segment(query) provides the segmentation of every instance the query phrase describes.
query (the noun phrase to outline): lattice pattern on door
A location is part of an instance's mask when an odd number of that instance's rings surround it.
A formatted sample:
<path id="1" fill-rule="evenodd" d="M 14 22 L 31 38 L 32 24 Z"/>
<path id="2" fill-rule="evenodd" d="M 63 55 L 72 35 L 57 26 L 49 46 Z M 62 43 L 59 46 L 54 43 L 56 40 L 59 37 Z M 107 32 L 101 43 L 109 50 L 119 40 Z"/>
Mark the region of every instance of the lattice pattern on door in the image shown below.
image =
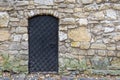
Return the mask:
<path id="1" fill-rule="evenodd" d="M 44 16 L 36 16 L 29 19 L 29 25 L 28 29 L 29 37 L 29 72 L 58 72 L 58 18 L 52 17 L 54 16 L 48 16 L 42 15 Z"/>

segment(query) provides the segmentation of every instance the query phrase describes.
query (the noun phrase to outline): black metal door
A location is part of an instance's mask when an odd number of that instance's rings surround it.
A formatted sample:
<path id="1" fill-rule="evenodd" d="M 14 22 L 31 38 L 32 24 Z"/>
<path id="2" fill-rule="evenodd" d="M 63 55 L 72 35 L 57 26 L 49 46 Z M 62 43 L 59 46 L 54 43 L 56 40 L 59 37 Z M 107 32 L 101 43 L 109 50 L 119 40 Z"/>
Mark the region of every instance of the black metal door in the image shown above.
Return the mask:
<path id="1" fill-rule="evenodd" d="M 58 72 L 58 18 L 52 17 L 54 16 L 48 16 L 45 15 L 41 16 L 36 16 L 29 19 L 29 25 L 28 29 L 29 35 L 29 72 Z"/>

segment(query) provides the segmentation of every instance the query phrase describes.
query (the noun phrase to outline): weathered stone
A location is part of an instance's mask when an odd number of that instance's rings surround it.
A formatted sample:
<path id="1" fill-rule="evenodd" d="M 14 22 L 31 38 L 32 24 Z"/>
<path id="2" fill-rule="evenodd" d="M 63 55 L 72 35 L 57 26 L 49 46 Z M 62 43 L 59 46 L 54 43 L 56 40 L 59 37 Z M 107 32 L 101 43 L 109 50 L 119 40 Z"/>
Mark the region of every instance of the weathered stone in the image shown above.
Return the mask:
<path id="1" fill-rule="evenodd" d="M 78 27 L 75 25 L 68 25 L 67 27 L 70 29 Z"/>
<path id="2" fill-rule="evenodd" d="M 29 5 L 28 4 L 27 9 L 35 9 L 35 6 L 33 5 Z M 34 12 L 36 16 L 37 14 L 36 15 L 37 12 L 38 11 Z"/>
<path id="3" fill-rule="evenodd" d="M 115 35 L 113 38 L 113 40 L 118 41 L 120 41 L 120 35 L 118 34 L 119 35 Z"/>
<path id="4" fill-rule="evenodd" d="M 102 25 L 98 25 L 94 26 L 91 30 L 91 32 L 95 35 L 100 35 L 104 32 L 102 32 L 103 28 Z"/>
<path id="5" fill-rule="evenodd" d="M 107 10 L 106 9 L 106 13 L 107 19 L 113 20 L 117 19 L 117 15 L 115 11 L 111 9 Z"/>
<path id="6" fill-rule="evenodd" d="M 75 16 L 73 17 L 80 18 L 84 18 L 88 16 L 90 14 L 88 12 L 80 13 L 82 12 L 78 12 L 73 14 Z"/>
<path id="7" fill-rule="evenodd" d="M 62 41 L 66 40 L 67 38 L 67 34 L 63 32 L 59 32 L 59 40 Z"/>
<path id="8" fill-rule="evenodd" d="M 28 41 L 28 34 L 23 34 L 22 39 L 24 41 Z"/>
<path id="9" fill-rule="evenodd" d="M 9 54 L 14 55 L 20 53 L 16 50 L 14 51 L 9 51 Z"/>
<path id="10" fill-rule="evenodd" d="M 67 4 L 67 8 L 72 9 L 76 6 L 73 4 L 69 4 L 68 6 Z"/>
<path id="11" fill-rule="evenodd" d="M 117 50 L 120 50 L 120 43 L 118 43 L 116 44 Z"/>
<path id="12" fill-rule="evenodd" d="M 11 16 L 10 21 L 19 21 L 19 19 L 17 18 L 12 18 Z"/>
<path id="13" fill-rule="evenodd" d="M 117 57 L 120 57 L 120 51 L 117 52 Z"/>
<path id="14" fill-rule="evenodd" d="M 20 42 L 22 38 L 22 35 L 12 35 L 13 39 L 13 41 L 17 41 Z"/>
<path id="15" fill-rule="evenodd" d="M 83 4 L 89 4 L 93 2 L 93 0 L 81 0 Z"/>
<path id="16" fill-rule="evenodd" d="M 77 59 L 74 59 L 70 61 L 70 65 L 69 68 L 71 68 L 71 70 L 75 69 L 75 68 L 77 69 L 76 67 L 79 67 L 79 61 Z M 70 70 L 70 69 L 69 70 Z"/>
<path id="17" fill-rule="evenodd" d="M 28 61 L 21 60 L 20 62 L 20 66 L 23 66 L 28 65 Z"/>
<path id="18" fill-rule="evenodd" d="M 92 73 L 99 75 L 115 75 L 113 76 L 117 75 L 116 76 L 120 74 L 120 70 L 92 70 Z M 109 78 L 104 78 L 107 79 Z M 109 80 L 111 79 L 110 77 Z M 103 78 L 103 80 L 104 80 L 104 79 Z M 113 80 L 113 79 L 112 78 L 112 80 Z M 118 80 L 119 80 L 119 79 L 118 78 Z"/>
<path id="19" fill-rule="evenodd" d="M 66 0 L 67 3 L 75 3 L 75 0 Z"/>
<path id="20" fill-rule="evenodd" d="M 63 20 L 62 18 L 60 24 L 75 24 L 75 19 L 73 18 L 64 18 Z"/>
<path id="21" fill-rule="evenodd" d="M 62 3 L 57 6 L 60 8 L 66 8 L 68 6 L 66 4 Z"/>
<path id="22" fill-rule="evenodd" d="M 104 50 L 98 50 L 97 53 L 99 56 L 106 56 L 108 54 L 106 52 L 108 51 Z"/>
<path id="23" fill-rule="evenodd" d="M 10 34 L 7 30 L 0 30 L 0 41 L 4 41 L 9 40 Z"/>
<path id="24" fill-rule="evenodd" d="M 91 37 L 91 36 L 86 27 L 79 27 L 75 29 L 73 29 L 68 31 L 68 37 L 74 41 L 87 41 L 85 42 L 90 41 Z"/>
<path id="25" fill-rule="evenodd" d="M 0 50 L 8 50 L 8 46 L 10 45 L 7 44 L 1 44 L 0 46 Z"/>
<path id="26" fill-rule="evenodd" d="M 113 4 L 113 9 L 120 10 L 120 4 Z"/>
<path id="27" fill-rule="evenodd" d="M 85 50 L 81 50 L 78 48 L 72 48 L 71 50 L 71 54 L 77 55 L 77 56 L 77 58 L 81 58 L 81 61 L 83 57 L 79 57 L 81 56 L 86 55 L 87 55 L 87 51 Z M 78 55 L 81 55 L 79 56 Z"/>
<path id="28" fill-rule="evenodd" d="M 19 22 L 9 22 L 10 26 L 15 27 L 19 26 Z"/>
<path id="29" fill-rule="evenodd" d="M 113 51 L 107 51 L 107 55 L 110 56 L 116 56 L 116 53 Z"/>
<path id="30" fill-rule="evenodd" d="M 104 27 L 113 27 L 114 25 L 111 21 L 105 20 L 100 22 L 102 23 Z"/>
<path id="31" fill-rule="evenodd" d="M 100 11 L 100 12 L 93 13 L 93 16 L 94 20 L 102 20 L 106 17 L 105 16 L 103 12 L 104 11 Z"/>
<path id="32" fill-rule="evenodd" d="M 96 0 L 96 3 L 100 3 L 104 0 Z"/>
<path id="33" fill-rule="evenodd" d="M 28 54 L 24 54 L 20 55 L 22 57 L 19 59 L 27 61 L 29 58 Z M 27 67 L 27 64 L 26 65 Z"/>
<path id="34" fill-rule="evenodd" d="M 28 42 L 22 42 L 21 45 L 21 49 L 25 49 L 24 50 L 28 49 Z"/>
<path id="35" fill-rule="evenodd" d="M 99 70 L 103 69 L 107 69 L 107 66 L 111 65 L 110 64 L 109 59 L 107 57 L 103 58 L 98 56 L 95 56 L 91 59 L 92 65 L 94 68 L 95 69 L 101 69 Z"/>
<path id="36" fill-rule="evenodd" d="M 119 0 L 109 0 L 112 2 L 119 2 Z"/>
<path id="37" fill-rule="evenodd" d="M 102 43 L 93 43 L 91 46 L 92 49 L 106 49 L 106 45 Z"/>
<path id="38" fill-rule="evenodd" d="M 90 42 L 81 42 L 80 45 L 80 49 L 89 49 L 90 45 Z"/>
<path id="39" fill-rule="evenodd" d="M 73 13 L 74 11 L 75 10 L 71 9 L 66 8 L 68 9 L 63 9 L 59 8 L 58 11 L 62 13 Z M 64 16 L 65 16 L 65 15 L 64 14 Z"/>
<path id="40" fill-rule="evenodd" d="M 71 47 L 79 47 L 80 46 L 80 42 L 71 42 Z"/>
<path id="41" fill-rule="evenodd" d="M 81 8 L 74 8 L 74 11 L 77 12 L 82 12 L 84 10 Z"/>
<path id="42" fill-rule="evenodd" d="M 34 2 L 39 4 L 42 5 L 53 5 L 54 4 L 53 0 L 34 0 Z"/>
<path id="43" fill-rule="evenodd" d="M 54 1 L 59 3 L 64 2 L 64 0 L 54 0 Z"/>
<path id="44" fill-rule="evenodd" d="M 8 25 L 9 20 L 9 16 L 7 12 L 0 12 L 0 27 L 7 27 Z"/>
<path id="45" fill-rule="evenodd" d="M 114 44 L 109 44 L 108 46 L 107 44 L 107 49 L 110 50 L 116 50 L 116 45 Z"/>
<path id="46" fill-rule="evenodd" d="M 28 50 L 23 50 L 19 52 L 21 53 L 20 54 L 24 55 L 28 54 Z"/>
<path id="47" fill-rule="evenodd" d="M 16 33 L 27 33 L 27 27 L 17 27 L 16 29 Z"/>
<path id="48" fill-rule="evenodd" d="M 84 8 L 85 11 L 95 11 L 99 8 L 95 5 L 91 4 L 92 5 L 86 5 Z"/>
<path id="49" fill-rule="evenodd" d="M 120 31 L 120 25 L 118 26 L 116 26 L 116 31 Z"/>
<path id="50" fill-rule="evenodd" d="M 79 19 L 79 25 L 82 26 L 87 26 L 88 22 L 89 21 L 85 18 L 83 19 Z"/>
<path id="51" fill-rule="evenodd" d="M 14 50 L 20 50 L 21 48 L 20 43 L 11 43 L 9 47 L 9 48 L 11 51 Z"/>
<path id="52" fill-rule="evenodd" d="M 101 4 L 99 7 L 99 10 L 103 10 L 110 9 L 111 8 L 111 4 L 109 3 L 103 3 L 105 4 Z"/>
<path id="53" fill-rule="evenodd" d="M 0 66 L 2 66 L 4 62 L 4 59 L 2 55 L 0 55 Z"/>
<path id="54" fill-rule="evenodd" d="M 105 28 L 104 32 L 106 33 L 114 31 L 114 28 L 106 27 Z"/>
<path id="55" fill-rule="evenodd" d="M 87 55 L 91 56 L 95 55 L 95 50 L 88 50 L 87 53 Z"/>
<path id="56" fill-rule="evenodd" d="M 16 6 L 25 6 L 29 4 L 29 1 L 17 1 L 16 4 Z"/>
<path id="57" fill-rule="evenodd" d="M 111 67 L 114 66 L 115 67 L 119 67 L 120 69 L 120 58 L 114 57 L 113 59 L 112 57 L 111 63 Z"/>
<path id="58" fill-rule="evenodd" d="M 28 20 L 24 18 L 25 19 L 21 19 L 20 22 L 20 26 L 25 27 L 29 26 L 28 25 Z"/>
<path id="59" fill-rule="evenodd" d="M 67 26 L 59 26 L 59 30 L 61 31 L 65 31 L 69 29 L 68 28 Z"/>
<path id="60" fill-rule="evenodd" d="M 117 50 L 120 50 L 120 44 L 118 47 L 117 45 Z"/>
<path id="61" fill-rule="evenodd" d="M 72 9 L 64 9 L 63 11 L 66 13 L 74 13 L 74 10 Z"/>
<path id="62" fill-rule="evenodd" d="M 59 47 L 59 52 L 64 54 L 65 52 L 66 54 L 67 50 L 66 46 L 63 45 Z"/>
<path id="63" fill-rule="evenodd" d="M 11 75 L 11 78 L 14 80 L 23 80 L 27 77 L 26 76 L 25 74 L 18 74 L 20 75 L 13 74 L 15 75 Z"/>

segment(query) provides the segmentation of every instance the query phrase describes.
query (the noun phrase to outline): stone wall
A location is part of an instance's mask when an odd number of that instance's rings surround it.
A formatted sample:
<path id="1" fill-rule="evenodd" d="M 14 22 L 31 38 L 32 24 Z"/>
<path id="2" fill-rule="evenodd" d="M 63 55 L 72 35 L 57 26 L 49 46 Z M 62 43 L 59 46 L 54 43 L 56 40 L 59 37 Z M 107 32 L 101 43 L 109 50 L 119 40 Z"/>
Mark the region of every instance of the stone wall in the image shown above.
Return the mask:
<path id="1" fill-rule="evenodd" d="M 59 73 L 64 75 L 75 74 L 86 74 L 91 75 L 89 74 L 114 75 L 120 75 L 120 21 L 120 1 L 118 0 L 29 0 L 17 1 L 19 0 L 14 1 L 6 0 L 6 2 L 2 1 L 0 3 L 0 56 L 0 70 L 7 70 L 19 73 L 19 72 L 23 73 L 27 73 L 28 71 L 28 29 L 27 31 L 28 23 L 28 19 L 36 15 L 52 15 L 59 18 Z"/>

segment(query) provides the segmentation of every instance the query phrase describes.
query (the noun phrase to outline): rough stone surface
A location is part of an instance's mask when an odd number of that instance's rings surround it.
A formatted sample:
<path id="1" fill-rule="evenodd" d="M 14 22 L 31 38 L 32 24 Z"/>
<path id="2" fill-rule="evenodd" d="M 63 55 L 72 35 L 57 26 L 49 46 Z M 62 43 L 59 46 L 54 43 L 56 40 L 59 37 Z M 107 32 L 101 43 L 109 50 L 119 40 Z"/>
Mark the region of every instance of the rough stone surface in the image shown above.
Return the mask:
<path id="1" fill-rule="evenodd" d="M 28 34 L 23 34 L 22 39 L 24 41 L 28 41 Z"/>
<path id="2" fill-rule="evenodd" d="M 10 50 L 20 50 L 21 48 L 20 43 L 11 43 L 11 45 L 9 47 Z"/>
<path id="3" fill-rule="evenodd" d="M 79 19 L 79 25 L 82 26 L 87 26 L 88 22 L 89 21 L 85 18 L 86 19 Z"/>
<path id="4" fill-rule="evenodd" d="M 0 41 L 4 41 L 9 40 L 10 36 L 10 35 L 9 31 L 5 30 L 0 30 Z"/>
<path id="5" fill-rule="evenodd" d="M 106 49 L 106 45 L 105 44 L 97 43 L 93 43 L 91 46 L 92 49 Z"/>
<path id="6" fill-rule="evenodd" d="M 68 37 L 73 40 L 76 41 L 90 41 L 91 37 L 90 33 L 88 31 L 85 27 L 81 27 L 71 30 L 68 31 Z"/>
<path id="7" fill-rule="evenodd" d="M 113 4 L 113 8 L 119 10 L 120 10 L 120 4 Z"/>
<path id="8" fill-rule="evenodd" d="M 27 27 L 17 27 L 16 29 L 16 33 L 27 33 Z"/>
<path id="9" fill-rule="evenodd" d="M 62 41 L 66 40 L 67 38 L 67 34 L 63 32 L 59 32 L 59 40 Z"/>
<path id="10" fill-rule="evenodd" d="M 120 35 L 118 34 L 119 35 L 115 35 L 113 38 L 113 40 L 118 41 L 120 41 Z"/>
<path id="11" fill-rule="evenodd" d="M 71 46 L 74 47 L 79 47 L 80 46 L 80 42 L 71 42 Z"/>
<path id="12" fill-rule="evenodd" d="M 117 15 L 115 11 L 110 9 L 105 11 L 107 12 L 106 13 L 107 19 L 114 20 L 117 18 Z"/>
<path id="13" fill-rule="evenodd" d="M 120 0 L 1 0 L 0 3 L 0 77 L 1 75 L 3 70 L 9 70 L 11 74 L 18 73 L 13 76 L 12 74 L 10 79 L 10 75 L 6 76 L 8 73 L 2 75 L 4 79 L 23 80 L 38 80 L 40 77 L 40 80 L 61 80 L 61 78 L 65 80 L 102 80 L 106 80 L 105 76 L 110 78 L 107 80 L 116 80 L 115 76 L 120 74 L 120 39 Z M 28 30 L 29 26 L 29 19 L 34 18 L 38 16 L 42 16 L 43 15 L 50 15 L 55 17 L 59 19 L 59 23 L 57 27 L 59 27 L 58 34 L 59 32 L 58 39 L 58 45 L 59 43 L 58 50 L 59 48 L 58 55 L 59 60 L 58 75 L 56 73 L 55 77 L 51 73 L 50 75 L 45 73 L 43 77 L 41 74 L 40 74 L 22 75 L 18 74 L 21 73 L 28 73 L 28 63 L 27 65 L 29 58 L 29 41 L 29 37 L 28 37 L 30 33 Z M 33 25 L 35 26 L 37 22 L 36 21 Z M 97 76 L 98 79 L 94 78 L 92 78 L 96 76 Z M 43 22 L 47 20 L 47 19 L 43 21 Z M 48 24 L 45 24 L 42 26 L 46 25 Z M 98 77 L 102 77 L 100 79 Z M 54 22 L 53 24 L 50 25 L 54 25 Z M 38 29 L 37 26 L 36 29 Z M 112 75 L 111 77 L 109 76 Z"/>
<path id="14" fill-rule="evenodd" d="M 27 19 L 21 19 L 20 22 L 20 26 L 25 27 L 29 26 L 28 25 L 28 23 Z"/>
<path id="15" fill-rule="evenodd" d="M 96 0 L 96 3 L 100 3 L 104 0 Z"/>
<path id="16" fill-rule="evenodd" d="M 66 19 L 62 19 L 60 24 L 75 24 L 75 19 L 73 18 L 64 18 Z"/>
<path id="17" fill-rule="evenodd" d="M 8 27 L 9 18 L 9 14 L 6 12 L 0 12 L 0 27 Z"/>
<path id="18" fill-rule="evenodd" d="M 89 4 L 93 2 L 93 0 L 81 0 L 83 4 Z"/>
<path id="19" fill-rule="evenodd" d="M 112 28 L 106 27 L 104 31 L 105 33 L 114 31 L 114 28 Z"/>
<path id="20" fill-rule="evenodd" d="M 53 3 L 53 0 L 34 0 L 34 2 L 42 5 L 53 5 L 54 1 Z"/>
<path id="21" fill-rule="evenodd" d="M 28 49 L 28 42 L 22 42 L 21 45 L 21 47 L 23 50 Z"/>
<path id="22" fill-rule="evenodd" d="M 111 44 L 107 46 L 107 49 L 110 50 L 116 50 L 116 45 L 115 44 Z"/>
<path id="23" fill-rule="evenodd" d="M 118 43 L 117 46 L 117 50 L 120 50 L 120 43 Z"/>
<path id="24" fill-rule="evenodd" d="M 96 56 L 95 55 L 91 61 L 93 65 L 94 68 L 99 69 L 107 69 L 107 66 L 110 65 L 108 58 L 104 58 Z"/>
<path id="25" fill-rule="evenodd" d="M 14 35 L 13 38 L 14 38 L 13 41 L 19 41 L 20 43 L 22 36 L 20 35 Z"/>
<path id="26" fill-rule="evenodd" d="M 75 3 L 75 0 L 66 0 L 66 2 L 71 3 Z"/>
<path id="27" fill-rule="evenodd" d="M 80 47 L 80 49 L 89 49 L 90 45 L 90 42 L 81 42 Z"/>
<path id="28" fill-rule="evenodd" d="M 95 20 L 104 20 L 105 16 L 103 11 L 98 12 L 94 13 L 93 14 L 93 18 L 94 16 Z"/>

